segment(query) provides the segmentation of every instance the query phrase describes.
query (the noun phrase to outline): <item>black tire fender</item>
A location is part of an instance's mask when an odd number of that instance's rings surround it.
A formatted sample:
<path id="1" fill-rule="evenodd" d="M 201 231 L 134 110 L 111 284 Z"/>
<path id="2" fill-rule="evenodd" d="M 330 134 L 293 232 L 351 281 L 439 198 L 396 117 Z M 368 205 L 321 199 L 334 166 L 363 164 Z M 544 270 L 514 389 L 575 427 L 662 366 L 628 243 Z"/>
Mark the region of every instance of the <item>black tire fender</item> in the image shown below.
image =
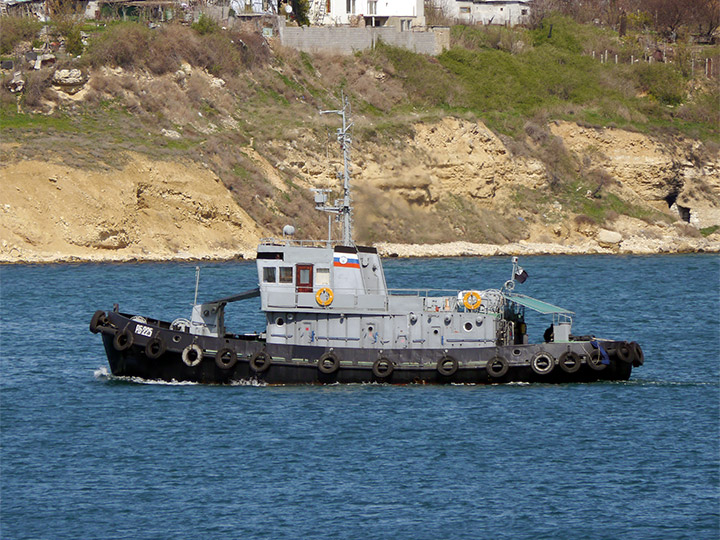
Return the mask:
<path id="1" fill-rule="evenodd" d="M 488 360 L 485 367 L 487 372 L 489 376 L 495 378 L 499 378 L 505 375 L 509 370 L 509 362 L 503 357 L 498 355 Z"/>
<path id="2" fill-rule="evenodd" d="M 634 341 L 629 344 L 633 352 L 633 356 L 632 365 L 635 367 L 643 366 L 644 362 L 644 353 L 641 347 L 637 342 Z"/>
<path id="3" fill-rule="evenodd" d="M 543 376 L 547 375 L 553 371 L 555 364 L 555 359 L 551 354 L 545 351 L 540 351 L 533 356 L 530 363 L 532 370 L 537 374 Z"/>
<path id="4" fill-rule="evenodd" d="M 372 370 L 373 374 L 376 378 L 383 379 L 389 378 L 392 374 L 394 370 L 394 365 L 388 358 L 384 357 L 380 357 L 373 363 Z"/>
<path id="5" fill-rule="evenodd" d="M 264 351 L 259 351 L 252 356 L 249 362 L 250 369 L 258 374 L 264 372 L 268 370 L 272 362 L 271 356 Z"/>
<path id="6" fill-rule="evenodd" d="M 615 349 L 615 353 L 618 358 L 622 361 L 627 363 L 631 363 L 633 358 L 633 350 L 630 343 L 625 342 L 621 342 Z"/>
<path id="7" fill-rule="evenodd" d="M 330 351 L 322 355 L 318 361 L 318 369 L 321 373 L 326 374 L 332 374 L 338 371 L 340 367 L 340 361 L 338 357 L 334 352 Z"/>
<path id="8" fill-rule="evenodd" d="M 134 336 L 127 327 L 122 330 L 117 330 L 113 339 L 113 346 L 117 351 L 121 351 L 125 350 L 129 348 L 133 345 L 134 341 Z"/>
<path id="9" fill-rule="evenodd" d="M 189 344 L 182 352 L 182 359 L 183 363 L 189 367 L 195 367 L 202 361 L 203 353 L 202 349 L 196 344 Z"/>
<path id="10" fill-rule="evenodd" d="M 99 327 L 107 325 L 107 316 L 105 312 L 101 310 L 97 310 L 93 315 L 89 327 L 90 331 L 95 334 L 99 332 Z"/>
<path id="11" fill-rule="evenodd" d="M 230 369 L 236 365 L 237 361 L 237 353 L 232 349 L 226 347 L 218 350 L 215 356 L 215 361 L 217 366 L 221 369 Z"/>
<path id="12" fill-rule="evenodd" d="M 149 340 L 145 347 L 145 354 L 148 358 L 153 359 L 157 359 L 165 353 L 166 349 L 166 345 L 163 339 L 159 336 L 155 336 Z"/>
<path id="13" fill-rule="evenodd" d="M 586 363 L 592 370 L 596 371 L 600 371 L 604 370 L 608 365 L 603 363 L 603 358 L 602 354 L 599 349 L 594 349 L 586 358 Z"/>
<path id="14" fill-rule="evenodd" d="M 448 377 L 454 375 L 457 371 L 459 367 L 459 363 L 456 358 L 455 358 L 446 354 L 438 360 L 436 368 L 440 375 L 446 376 Z"/>
<path id="15" fill-rule="evenodd" d="M 581 360 L 580 356 L 576 353 L 572 351 L 567 351 L 560 355 L 558 360 L 558 364 L 562 370 L 569 374 L 577 372 L 581 366 Z"/>

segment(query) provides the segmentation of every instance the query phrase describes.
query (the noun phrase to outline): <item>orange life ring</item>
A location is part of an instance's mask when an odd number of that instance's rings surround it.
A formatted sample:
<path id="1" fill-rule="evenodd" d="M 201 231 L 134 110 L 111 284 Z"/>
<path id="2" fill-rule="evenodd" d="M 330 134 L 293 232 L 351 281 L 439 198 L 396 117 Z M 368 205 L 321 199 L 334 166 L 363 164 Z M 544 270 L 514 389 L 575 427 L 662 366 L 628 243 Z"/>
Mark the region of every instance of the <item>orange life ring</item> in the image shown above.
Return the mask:
<path id="1" fill-rule="evenodd" d="M 474 310 L 480 307 L 482 300 L 479 292 L 475 291 L 469 291 L 464 294 L 463 300 L 463 305 L 469 310 Z"/>
<path id="2" fill-rule="evenodd" d="M 316 296 L 316 300 L 319 305 L 325 307 L 329 306 L 332 302 L 334 297 L 332 289 L 328 287 L 323 287 L 317 291 Z M 325 295 L 325 298 L 322 297 Z"/>

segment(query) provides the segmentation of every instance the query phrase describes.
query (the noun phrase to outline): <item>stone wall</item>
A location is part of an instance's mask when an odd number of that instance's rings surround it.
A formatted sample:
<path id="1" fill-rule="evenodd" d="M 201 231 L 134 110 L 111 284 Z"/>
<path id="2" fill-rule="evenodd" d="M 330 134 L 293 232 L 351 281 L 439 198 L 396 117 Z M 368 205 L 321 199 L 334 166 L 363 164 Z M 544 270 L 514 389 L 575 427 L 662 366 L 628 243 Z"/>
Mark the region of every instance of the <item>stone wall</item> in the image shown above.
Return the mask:
<path id="1" fill-rule="evenodd" d="M 425 30 L 400 31 L 394 27 L 289 27 L 281 24 L 279 28 L 279 35 L 282 45 L 310 53 L 321 52 L 340 54 L 352 54 L 357 51 L 372 48 L 380 41 L 397 47 L 401 47 L 419 53 L 437 56 L 450 46 L 449 28 L 444 27 L 432 28 Z"/>

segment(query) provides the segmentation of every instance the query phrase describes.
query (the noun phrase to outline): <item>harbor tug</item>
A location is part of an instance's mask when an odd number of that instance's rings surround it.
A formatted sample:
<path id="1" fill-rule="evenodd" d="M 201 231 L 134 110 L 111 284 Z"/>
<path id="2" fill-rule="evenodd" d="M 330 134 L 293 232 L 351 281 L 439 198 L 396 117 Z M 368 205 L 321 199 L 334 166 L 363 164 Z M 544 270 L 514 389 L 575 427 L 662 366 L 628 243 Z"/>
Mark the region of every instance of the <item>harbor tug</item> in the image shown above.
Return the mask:
<path id="1" fill-rule="evenodd" d="M 328 239 L 319 241 L 295 240 L 293 227 L 285 227 L 283 237 L 262 240 L 257 250 L 258 287 L 235 295 L 193 305 L 191 317 L 165 321 L 120 311 L 116 303 L 112 311 L 95 311 L 90 323 L 91 332 L 101 334 L 112 375 L 154 380 L 225 384 L 254 380 L 270 384 L 390 383 L 394 384 L 543 382 L 554 383 L 626 380 L 644 361 L 643 351 L 636 342 L 615 341 L 571 334 L 573 312 L 515 292 L 515 284 L 524 282 L 527 275 L 513 256 L 511 278 L 499 288 L 452 291 L 428 290 L 388 290 L 381 260 L 375 248 L 359 246 L 353 242 L 350 185 L 350 130 L 348 101 L 343 98 L 343 109 L 323 112 L 340 114 L 343 126 L 336 131 L 343 154 L 343 197 L 329 206 L 327 190 L 315 190 L 316 209 L 328 212 Z M 267 321 L 265 332 L 235 334 L 224 326 L 224 311 L 227 305 L 258 297 Z M 529 343 L 525 315 L 527 309 L 547 316 L 551 322 L 541 343 Z M 342 224 L 342 241 L 334 242 L 331 233 L 332 215 Z"/>

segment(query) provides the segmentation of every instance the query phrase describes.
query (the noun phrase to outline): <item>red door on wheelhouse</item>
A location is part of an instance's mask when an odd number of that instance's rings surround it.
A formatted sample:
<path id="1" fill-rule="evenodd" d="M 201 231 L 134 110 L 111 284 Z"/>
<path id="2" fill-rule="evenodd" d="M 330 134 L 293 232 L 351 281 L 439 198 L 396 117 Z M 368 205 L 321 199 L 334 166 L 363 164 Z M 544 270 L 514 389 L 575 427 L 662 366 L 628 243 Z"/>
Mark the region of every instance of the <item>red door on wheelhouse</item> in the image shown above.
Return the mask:
<path id="1" fill-rule="evenodd" d="M 298 264 L 296 267 L 296 288 L 298 293 L 307 292 L 313 292 L 313 265 L 309 264 Z"/>

